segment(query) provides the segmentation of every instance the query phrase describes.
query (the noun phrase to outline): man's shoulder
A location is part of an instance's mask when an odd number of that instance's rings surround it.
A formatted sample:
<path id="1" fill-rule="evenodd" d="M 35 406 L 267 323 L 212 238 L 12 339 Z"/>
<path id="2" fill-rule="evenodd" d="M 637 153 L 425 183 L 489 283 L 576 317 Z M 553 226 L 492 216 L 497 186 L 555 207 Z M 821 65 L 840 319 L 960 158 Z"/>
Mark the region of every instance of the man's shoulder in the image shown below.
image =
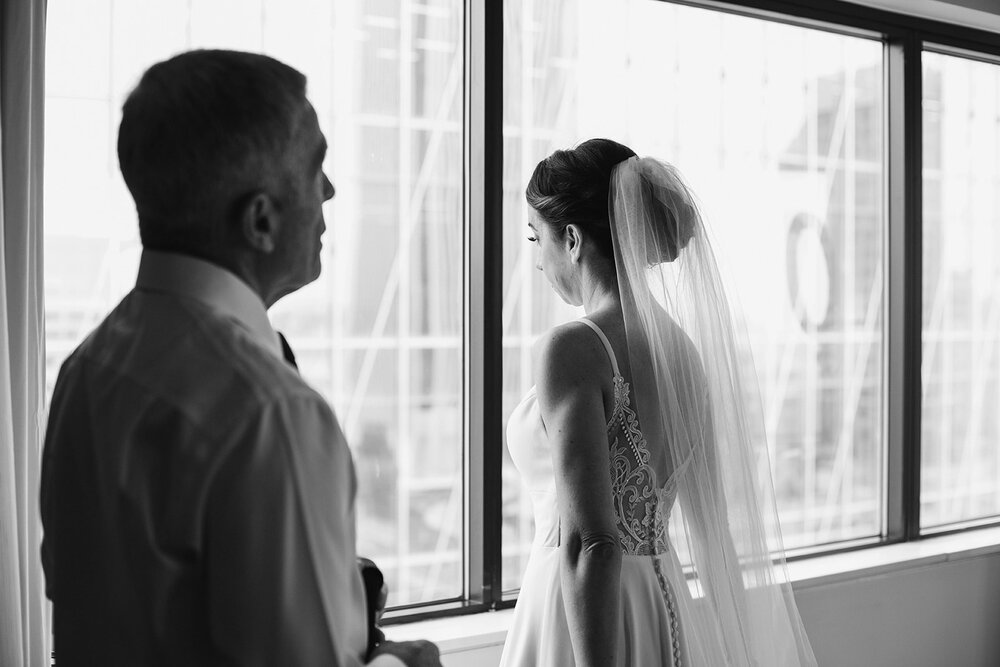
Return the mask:
<path id="1" fill-rule="evenodd" d="M 133 293 L 124 299 L 82 343 L 66 361 L 63 372 L 69 374 L 86 374 L 88 383 L 100 385 L 107 392 L 137 392 L 174 406 L 196 422 L 217 420 L 219 414 L 245 415 L 276 402 L 299 401 L 325 404 L 317 392 L 309 386 L 293 368 L 255 339 L 251 333 L 237 321 L 220 315 L 196 302 L 182 299 L 151 298 Z"/>

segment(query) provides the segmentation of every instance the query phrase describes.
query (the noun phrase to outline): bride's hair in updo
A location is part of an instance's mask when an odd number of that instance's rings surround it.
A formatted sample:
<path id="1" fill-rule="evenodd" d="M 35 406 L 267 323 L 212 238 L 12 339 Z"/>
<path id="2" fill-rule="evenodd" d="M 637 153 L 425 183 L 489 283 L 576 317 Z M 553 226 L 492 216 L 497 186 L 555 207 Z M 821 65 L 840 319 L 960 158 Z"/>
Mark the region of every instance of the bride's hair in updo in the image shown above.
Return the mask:
<path id="1" fill-rule="evenodd" d="M 590 139 L 569 150 L 558 150 L 537 165 L 527 186 L 525 194 L 528 203 L 552 229 L 561 234 L 569 224 L 576 224 L 594 241 L 601 255 L 613 261 L 613 251 L 609 217 L 609 191 L 612 172 L 617 164 L 637 154 L 632 149 L 609 139 Z"/>
<path id="2" fill-rule="evenodd" d="M 526 189 L 527 202 L 553 230 L 561 234 L 569 224 L 576 224 L 591 238 L 602 256 L 613 261 L 612 232 L 610 228 L 611 179 L 617 165 L 638 155 L 629 147 L 608 139 L 591 139 L 570 150 L 558 150 L 537 165 Z M 651 216 L 649 234 L 645 247 L 652 256 L 647 257 L 647 263 L 652 264 L 674 261 L 693 235 L 695 211 L 685 188 L 675 191 L 671 184 L 665 184 L 664 176 L 674 168 L 645 157 L 636 167 L 640 175 L 638 196 L 645 212 Z"/>

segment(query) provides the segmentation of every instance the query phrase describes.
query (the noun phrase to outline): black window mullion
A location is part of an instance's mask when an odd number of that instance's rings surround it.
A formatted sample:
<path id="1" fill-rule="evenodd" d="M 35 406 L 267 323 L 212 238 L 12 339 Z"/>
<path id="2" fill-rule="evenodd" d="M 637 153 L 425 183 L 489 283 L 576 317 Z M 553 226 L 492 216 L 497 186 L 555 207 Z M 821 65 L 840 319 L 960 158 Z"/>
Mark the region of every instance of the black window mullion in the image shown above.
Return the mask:
<path id="1" fill-rule="evenodd" d="M 483 105 L 482 37 L 484 26 L 480 1 L 466 0 L 464 4 L 464 72 L 463 123 L 464 159 L 463 176 L 465 251 L 464 274 L 465 388 L 465 435 L 466 449 L 464 458 L 465 504 L 465 592 L 470 603 L 484 605 L 484 580 L 486 518 L 484 514 L 484 414 L 486 381 L 483 350 L 485 346 L 484 309 L 484 280 L 485 242 L 482 223 L 484 206 L 483 181 L 476 176 L 483 171 L 482 153 L 476 149 L 482 143 Z"/>
<path id="2" fill-rule="evenodd" d="M 922 40 L 914 34 L 904 46 L 904 99 L 906 122 L 904 127 L 906 151 L 904 176 L 906 189 L 905 231 L 902 241 L 905 263 L 904 325 L 906 332 L 904 348 L 903 408 L 904 428 L 904 497 L 906 504 L 906 539 L 911 540 L 920 537 L 921 483 L 921 410 L 922 380 L 922 285 L 923 221 L 922 166 L 923 162 L 922 59 Z"/>
<path id="3" fill-rule="evenodd" d="M 484 111 L 483 146 L 484 214 L 483 219 L 485 243 L 484 309 L 485 321 L 484 378 L 486 382 L 484 414 L 484 518 L 488 526 L 484 532 L 484 601 L 494 608 L 502 599 L 502 506 L 503 422 L 502 407 L 503 371 L 502 333 L 503 282 L 503 137 L 502 133 L 503 99 L 503 1 L 484 0 L 485 33 L 484 38 Z"/>
<path id="4" fill-rule="evenodd" d="M 466 264 L 468 354 L 467 467 L 467 583 L 469 602 L 494 609 L 502 597 L 502 380 L 502 272 L 503 268 L 502 183 L 502 3 L 488 0 L 466 0 L 466 9 L 466 184 L 468 203 L 466 208 L 469 258 Z"/>
<path id="5" fill-rule="evenodd" d="M 889 541 L 913 540 L 920 535 L 920 434 L 922 294 L 922 94 L 921 41 L 917 33 L 908 31 L 886 41 L 886 97 L 888 250 L 887 399 L 887 475 L 886 536 Z"/>

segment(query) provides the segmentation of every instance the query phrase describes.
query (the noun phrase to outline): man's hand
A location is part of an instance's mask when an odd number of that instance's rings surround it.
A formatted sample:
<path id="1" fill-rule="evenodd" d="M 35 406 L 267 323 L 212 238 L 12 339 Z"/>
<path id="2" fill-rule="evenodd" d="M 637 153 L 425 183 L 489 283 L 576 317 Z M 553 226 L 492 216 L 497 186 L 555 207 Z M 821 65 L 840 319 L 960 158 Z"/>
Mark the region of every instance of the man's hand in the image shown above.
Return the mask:
<path id="1" fill-rule="evenodd" d="M 379 645 L 373 653 L 372 658 L 381 654 L 389 654 L 401 659 L 409 667 L 441 667 L 440 656 L 437 646 L 431 642 L 423 640 L 399 642 L 386 641 Z"/>

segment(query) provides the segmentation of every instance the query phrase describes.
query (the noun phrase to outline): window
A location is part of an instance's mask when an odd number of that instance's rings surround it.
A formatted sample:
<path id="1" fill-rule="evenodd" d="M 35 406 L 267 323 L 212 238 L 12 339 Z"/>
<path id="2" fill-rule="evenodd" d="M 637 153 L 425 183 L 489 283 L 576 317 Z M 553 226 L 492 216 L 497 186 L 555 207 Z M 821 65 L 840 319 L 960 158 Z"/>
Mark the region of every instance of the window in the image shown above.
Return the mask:
<path id="1" fill-rule="evenodd" d="M 46 151 L 46 366 L 49 391 L 62 360 L 133 285 L 140 251 L 133 205 L 119 174 L 114 149 L 122 101 L 147 65 L 191 47 L 222 47 L 267 52 L 302 70 L 330 146 L 325 167 L 338 191 L 325 210 L 328 225 L 322 278 L 274 307 L 271 320 L 291 339 L 304 374 L 333 404 L 353 450 L 358 476 L 358 551 L 377 560 L 388 578 L 396 618 L 507 605 L 519 585 L 532 533 L 531 510 L 500 433 L 508 415 L 532 383 L 531 346 L 540 332 L 583 313 L 562 303 L 533 265 L 523 191 L 535 163 L 557 149 L 603 135 L 678 165 L 700 197 L 724 272 L 741 303 L 757 366 L 785 544 L 792 555 L 904 540 L 978 523 L 1000 523 L 1000 276 L 991 257 L 1000 251 L 1000 52 L 995 35 L 869 9 L 853 3 L 777 3 L 795 15 L 775 15 L 773 8 L 645 0 L 410 0 L 143 0 L 85 0 L 51 5 L 48 15 Z M 472 497 L 501 503 L 495 516 L 470 505 Z M 502 203 L 502 220 L 481 203 L 494 196 Z M 920 391 L 910 391 L 900 367 L 920 378 Z M 490 245 L 480 238 L 490 224 L 503 243 Z M 484 277 L 473 275 L 479 252 L 486 257 Z M 482 416 L 490 431 L 482 436 L 470 422 Z M 491 334 L 477 339 L 483 309 Z M 469 468 L 495 459 L 502 471 Z"/>
<path id="2" fill-rule="evenodd" d="M 527 208 L 522 193 L 536 163 L 553 151 L 602 135 L 679 166 L 700 198 L 714 234 L 722 268 L 738 285 L 763 395 L 777 497 L 787 548 L 879 535 L 881 518 L 883 264 L 882 44 L 877 41 L 660 2 L 590 2 L 567 0 L 556 3 L 508 2 L 505 37 L 504 177 L 504 416 L 531 385 L 530 353 L 533 338 L 553 325 L 584 313 L 564 306 L 535 268 L 532 247 L 526 242 Z M 530 503 L 521 497 L 518 474 L 507 457 L 504 477 L 505 503 L 504 586 L 516 589 L 532 538 Z"/>
<path id="3" fill-rule="evenodd" d="M 1000 271 L 995 257 L 1000 247 L 1000 187 L 1000 65 L 934 52 L 923 52 L 923 253 L 921 443 L 921 527 L 931 528 L 1000 514 L 1000 358 Z"/>
<path id="4" fill-rule="evenodd" d="M 134 207 L 118 171 L 115 148 L 121 103 L 146 67 L 177 52 L 200 47 L 258 50 L 286 61 L 308 75 L 309 94 L 331 147 L 325 165 L 338 194 L 327 206 L 322 278 L 272 308 L 272 322 L 292 340 L 303 375 L 333 404 L 353 450 L 358 476 L 358 551 L 378 561 L 390 583 L 392 606 L 463 596 L 462 198 L 462 44 L 463 4 L 457 0 L 400 3 L 285 0 L 116 3 L 106 0 L 53 5 L 49 13 L 47 68 L 46 255 L 47 378 L 50 390 L 63 359 L 133 285 L 140 251 Z"/>

